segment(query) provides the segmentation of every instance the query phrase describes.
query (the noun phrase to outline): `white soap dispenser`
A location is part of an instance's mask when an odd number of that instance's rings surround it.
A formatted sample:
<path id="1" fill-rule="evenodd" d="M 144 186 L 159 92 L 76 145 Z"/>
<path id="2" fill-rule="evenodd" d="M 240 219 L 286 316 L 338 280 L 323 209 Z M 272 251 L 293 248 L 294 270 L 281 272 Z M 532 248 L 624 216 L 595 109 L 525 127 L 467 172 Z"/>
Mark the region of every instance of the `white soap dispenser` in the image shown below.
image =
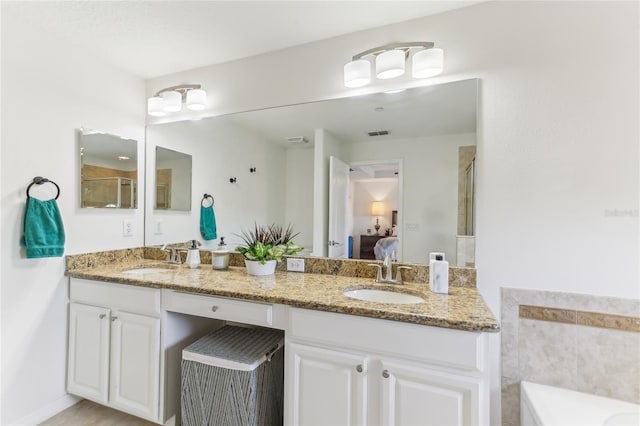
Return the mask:
<path id="1" fill-rule="evenodd" d="M 212 252 L 212 261 L 213 269 L 218 270 L 226 270 L 229 266 L 229 262 L 230 254 L 224 241 L 224 237 L 220 237 L 220 242 L 217 249 Z"/>
<path id="2" fill-rule="evenodd" d="M 437 256 L 442 256 L 441 260 L 445 260 L 445 254 L 441 252 L 431 252 L 429 255 L 429 285 L 431 290 L 434 291 L 434 265 Z"/>
<path id="3" fill-rule="evenodd" d="M 434 284 L 433 285 L 432 291 L 436 293 L 448 294 L 448 284 L 449 266 L 448 262 L 444 260 L 442 255 L 437 255 L 433 265 Z"/>
<path id="4" fill-rule="evenodd" d="M 192 245 L 189 249 L 187 253 L 186 263 L 191 269 L 195 269 L 199 267 L 200 263 L 200 252 L 197 246 L 196 240 L 192 240 Z"/>

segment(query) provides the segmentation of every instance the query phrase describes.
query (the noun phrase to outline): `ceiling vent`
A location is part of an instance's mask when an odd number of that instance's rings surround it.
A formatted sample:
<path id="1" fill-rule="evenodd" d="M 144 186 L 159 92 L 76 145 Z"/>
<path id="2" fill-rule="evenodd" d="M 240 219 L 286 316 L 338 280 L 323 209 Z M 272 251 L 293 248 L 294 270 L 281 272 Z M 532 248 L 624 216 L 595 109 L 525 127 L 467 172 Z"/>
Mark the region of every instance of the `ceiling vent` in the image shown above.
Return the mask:
<path id="1" fill-rule="evenodd" d="M 309 142 L 309 141 L 306 137 L 302 136 L 297 136 L 293 137 L 287 137 L 286 139 L 288 143 L 293 144 L 299 144 L 303 143 L 305 144 Z"/>
<path id="2" fill-rule="evenodd" d="M 388 130 L 381 130 L 379 131 L 374 131 L 368 132 L 368 135 L 371 137 L 378 136 L 382 136 L 390 134 Z"/>

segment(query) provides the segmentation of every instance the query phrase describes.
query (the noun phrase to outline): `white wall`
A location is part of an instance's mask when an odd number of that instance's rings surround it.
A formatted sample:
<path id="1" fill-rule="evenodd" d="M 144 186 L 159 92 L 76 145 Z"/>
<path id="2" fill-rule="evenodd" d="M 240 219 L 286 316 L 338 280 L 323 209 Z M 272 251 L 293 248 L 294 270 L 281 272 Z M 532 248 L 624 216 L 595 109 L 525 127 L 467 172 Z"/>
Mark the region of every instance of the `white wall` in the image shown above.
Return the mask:
<path id="1" fill-rule="evenodd" d="M 1 81 L 2 85 L 1 104 L 1 193 L 2 205 L 0 246 L 1 278 L 2 408 L 1 425 L 31 424 L 45 419 L 76 400 L 65 396 L 68 281 L 64 274 L 64 258 L 25 259 L 18 243 L 21 234 L 26 187 L 35 175 L 51 178 L 60 186 L 61 194 L 58 200 L 66 231 L 65 254 L 141 246 L 143 242 L 143 209 L 121 211 L 79 208 L 79 157 L 77 152 L 76 129 L 82 126 L 144 141 L 145 82 L 113 68 L 66 41 L 41 32 L 3 7 L 1 21 Z M 121 236 L 125 218 L 133 222 L 134 236 L 128 238 Z M 139 169 L 144 165 L 144 144 L 139 143 Z"/>
<path id="2" fill-rule="evenodd" d="M 195 122 L 180 122 L 147 127 L 147 157 L 148 161 L 147 180 L 154 182 L 155 147 L 159 146 L 192 155 L 192 175 L 198 178 L 192 181 L 191 211 L 170 211 L 156 210 L 147 212 L 146 245 L 180 242 L 198 238 L 207 248 L 215 248 L 223 235 L 231 250 L 242 241 L 236 234 L 254 227 L 254 222 L 259 224 L 283 223 L 285 199 L 286 160 L 285 149 L 269 142 L 260 136 L 227 120 L 202 120 Z M 214 197 L 218 240 L 207 241 L 202 240 L 199 229 L 201 199 L 206 192 Z M 154 194 L 147 191 L 147 205 L 153 205 Z M 162 234 L 157 234 L 155 229 L 157 220 L 162 221 Z M 228 182 L 231 177 L 236 177 L 236 183 Z M 250 173 L 250 167 L 256 167 L 256 173 Z"/>
<path id="3" fill-rule="evenodd" d="M 294 240 L 296 244 L 308 250 L 312 250 L 313 244 L 313 179 L 314 175 L 313 160 L 314 150 L 310 146 L 309 148 L 292 148 L 286 149 L 286 165 L 285 198 L 285 219 L 284 224 L 292 224 L 295 231 L 300 233 Z"/>
<path id="4" fill-rule="evenodd" d="M 472 78 L 481 78 L 478 138 L 477 264 L 479 289 L 497 316 L 500 286 L 574 292 L 640 299 L 638 238 L 639 166 L 638 140 L 639 46 L 638 34 L 639 8 L 638 2 L 574 2 L 489 2 L 404 23 L 383 27 L 241 60 L 151 80 L 147 86 L 147 94 L 179 82 L 200 82 L 216 101 L 210 112 L 216 114 L 318 100 L 417 84 L 407 77 L 349 91 L 342 86 L 342 66 L 357 52 L 383 44 L 406 40 L 432 40 L 445 49 L 445 72 L 430 82 L 435 83 Z M 498 338 L 493 338 L 491 356 L 494 363 L 492 422 L 497 423 L 499 415 Z M 615 217 L 615 209 L 632 213 Z"/>

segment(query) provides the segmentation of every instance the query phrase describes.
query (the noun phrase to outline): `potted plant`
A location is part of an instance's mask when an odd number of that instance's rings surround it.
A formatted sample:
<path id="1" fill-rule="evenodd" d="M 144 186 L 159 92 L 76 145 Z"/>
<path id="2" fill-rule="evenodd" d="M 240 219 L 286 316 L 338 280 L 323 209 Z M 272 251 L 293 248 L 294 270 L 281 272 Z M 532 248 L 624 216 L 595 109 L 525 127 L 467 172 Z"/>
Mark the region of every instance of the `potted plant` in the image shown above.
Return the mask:
<path id="1" fill-rule="evenodd" d="M 303 249 L 297 246 L 293 243 L 293 239 L 298 233 L 294 233 L 290 224 L 286 229 L 279 225 L 271 225 L 267 227 L 255 224 L 253 230 L 247 231 L 243 231 L 241 235 L 244 245 L 238 246 L 235 250 L 243 255 L 248 274 L 253 275 L 269 275 L 274 273 L 277 263 L 281 262 L 284 255 L 294 255 Z"/>

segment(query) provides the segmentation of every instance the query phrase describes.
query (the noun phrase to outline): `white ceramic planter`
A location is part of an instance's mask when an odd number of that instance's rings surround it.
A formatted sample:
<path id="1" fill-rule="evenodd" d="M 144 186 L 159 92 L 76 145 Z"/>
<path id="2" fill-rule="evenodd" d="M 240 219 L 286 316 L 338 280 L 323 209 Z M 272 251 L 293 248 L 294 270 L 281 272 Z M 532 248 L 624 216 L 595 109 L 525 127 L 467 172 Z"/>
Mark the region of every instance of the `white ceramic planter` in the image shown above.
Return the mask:
<path id="1" fill-rule="evenodd" d="M 277 264 L 276 260 L 270 260 L 263 264 L 259 261 L 253 261 L 245 259 L 245 263 L 248 275 L 260 276 L 275 274 L 276 263 Z"/>

